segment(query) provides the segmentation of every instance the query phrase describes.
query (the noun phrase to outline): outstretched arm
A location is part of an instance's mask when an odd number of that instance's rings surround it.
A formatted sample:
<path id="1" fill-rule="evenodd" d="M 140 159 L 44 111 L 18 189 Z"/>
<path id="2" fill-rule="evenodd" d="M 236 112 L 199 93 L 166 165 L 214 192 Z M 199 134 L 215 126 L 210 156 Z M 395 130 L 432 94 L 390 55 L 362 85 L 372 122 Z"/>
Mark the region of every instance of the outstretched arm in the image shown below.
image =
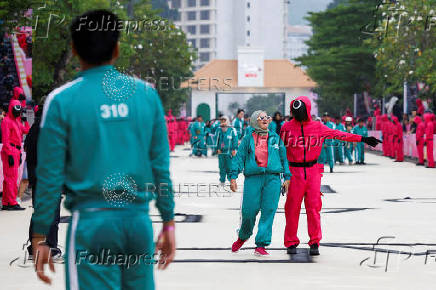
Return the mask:
<path id="1" fill-rule="evenodd" d="M 345 132 L 339 130 L 331 129 L 325 125 L 321 125 L 320 130 L 321 128 L 321 134 L 323 138 L 328 139 L 335 139 L 343 141 L 354 142 L 361 142 L 362 140 L 362 136 Z"/>
<path id="2" fill-rule="evenodd" d="M 324 125 L 321 125 L 321 134 L 323 138 L 330 139 L 335 139 L 343 141 L 354 142 L 363 142 L 373 147 L 377 146 L 377 144 L 382 143 L 382 141 L 374 137 L 367 137 L 340 131 L 339 130 L 331 129 Z"/>

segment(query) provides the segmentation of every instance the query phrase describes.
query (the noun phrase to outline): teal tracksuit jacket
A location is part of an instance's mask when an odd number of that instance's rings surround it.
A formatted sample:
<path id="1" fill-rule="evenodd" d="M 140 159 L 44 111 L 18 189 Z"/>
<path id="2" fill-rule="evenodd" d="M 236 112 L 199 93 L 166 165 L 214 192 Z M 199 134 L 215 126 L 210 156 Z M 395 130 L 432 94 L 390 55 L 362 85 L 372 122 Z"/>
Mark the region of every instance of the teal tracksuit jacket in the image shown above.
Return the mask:
<path id="1" fill-rule="evenodd" d="M 51 92 L 45 102 L 38 143 L 37 188 L 33 221 L 35 233 L 47 234 L 54 217 L 56 205 L 62 192 L 66 195 L 65 207 L 73 212 L 67 235 L 66 275 L 67 289 L 117 289 L 154 289 L 153 276 L 153 266 L 150 261 L 128 266 L 124 264 L 95 264 L 85 257 L 101 254 L 102 249 L 108 250 L 113 254 L 141 254 L 149 256 L 153 254 L 153 233 L 148 211 L 149 201 L 154 200 L 164 222 L 174 218 L 174 201 L 169 170 L 169 147 L 163 108 L 157 92 L 143 81 L 123 75 L 111 65 L 96 67 L 79 73 L 76 79 Z M 116 87 L 116 80 L 123 80 L 126 84 L 121 90 Z"/>
<path id="2" fill-rule="evenodd" d="M 233 129 L 234 127 L 236 131 L 238 136 L 238 139 L 241 139 L 244 135 L 244 121 L 243 119 L 235 118 L 232 123 Z"/>
<path id="3" fill-rule="evenodd" d="M 283 174 L 285 179 L 289 180 L 291 176 L 286 155 L 286 149 L 280 137 L 274 132 L 269 131 L 268 140 L 268 162 L 266 168 L 258 166 L 255 159 L 255 141 L 252 134 L 254 130 L 250 128 L 239 145 L 237 154 L 232 160 L 231 179 L 236 179 L 239 173 L 244 172 L 245 179 L 244 184 L 243 199 L 241 209 L 241 213 L 242 217 L 238 235 L 241 240 L 247 240 L 252 234 L 258 212 L 261 211 L 261 216 L 259 221 L 258 230 L 256 237 L 255 242 L 258 247 L 267 247 L 271 242 L 272 226 L 280 195 L 281 182 L 279 174 Z"/>
<path id="4" fill-rule="evenodd" d="M 238 137 L 235 129 L 230 127 L 229 126 L 225 132 L 220 128 L 217 129 L 217 150 L 220 150 L 221 153 L 218 154 L 219 172 L 220 178 L 220 182 L 224 183 L 226 179 L 230 179 L 229 174 L 230 174 L 232 159 L 232 151 L 237 150 L 238 146 Z"/>
<path id="5" fill-rule="evenodd" d="M 335 161 L 334 157 L 333 142 L 335 140 L 329 139 L 325 139 L 321 153 L 318 159 L 318 163 L 325 164 L 329 164 L 329 167 L 333 169 Z M 325 123 L 326 126 L 332 129 L 336 128 L 335 127 L 334 123 L 330 122 Z"/>
<path id="6" fill-rule="evenodd" d="M 337 139 L 333 140 L 334 148 L 334 157 L 335 161 L 342 163 L 344 162 L 344 150 L 345 142 L 340 140 L 335 140 Z M 340 131 L 345 132 L 346 130 L 343 124 L 341 123 L 337 124 L 335 124 L 335 129 Z"/>
<path id="7" fill-rule="evenodd" d="M 206 141 L 205 138 L 206 138 L 205 123 L 203 122 L 199 122 L 197 121 L 192 125 L 191 130 L 191 138 L 192 150 L 192 154 L 198 156 L 205 155 L 206 157 L 207 153 Z"/>
<path id="8" fill-rule="evenodd" d="M 356 154 L 355 158 L 356 162 L 363 163 L 364 161 L 364 143 L 362 142 L 360 142 L 356 144 Z M 353 128 L 352 133 L 366 137 L 368 136 L 368 131 L 366 127 L 366 126 L 359 127 L 359 125 L 357 125 Z"/>

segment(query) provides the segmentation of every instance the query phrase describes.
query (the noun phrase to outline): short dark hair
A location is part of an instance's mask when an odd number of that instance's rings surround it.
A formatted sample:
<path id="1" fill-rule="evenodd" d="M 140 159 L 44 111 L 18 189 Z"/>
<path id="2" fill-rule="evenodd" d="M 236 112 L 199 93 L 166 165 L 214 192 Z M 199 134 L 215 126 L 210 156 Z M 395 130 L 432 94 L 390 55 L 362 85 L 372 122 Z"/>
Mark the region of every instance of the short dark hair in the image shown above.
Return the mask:
<path id="1" fill-rule="evenodd" d="M 241 113 L 239 112 L 244 112 L 245 113 L 244 109 L 240 109 L 242 108 L 238 109 L 237 114 Z"/>
<path id="2" fill-rule="evenodd" d="M 98 65 L 111 60 L 113 55 L 113 52 L 118 42 L 120 33 L 118 28 L 119 18 L 113 13 L 107 10 L 91 10 L 75 18 L 72 23 L 71 30 L 72 41 L 77 53 L 81 59 L 90 64 Z"/>

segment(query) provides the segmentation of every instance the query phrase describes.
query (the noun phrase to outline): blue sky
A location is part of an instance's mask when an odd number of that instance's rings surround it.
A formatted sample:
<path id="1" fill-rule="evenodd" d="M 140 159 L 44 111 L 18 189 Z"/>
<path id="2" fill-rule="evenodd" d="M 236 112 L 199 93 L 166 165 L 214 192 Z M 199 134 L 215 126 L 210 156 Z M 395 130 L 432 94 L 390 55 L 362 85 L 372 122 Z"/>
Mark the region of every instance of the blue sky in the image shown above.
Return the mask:
<path id="1" fill-rule="evenodd" d="M 294 25 L 301 25 L 308 24 L 304 18 L 308 12 L 316 12 L 324 10 L 327 6 L 333 0 L 287 0 L 290 2 L 289 7 L 289 24 Z"/>

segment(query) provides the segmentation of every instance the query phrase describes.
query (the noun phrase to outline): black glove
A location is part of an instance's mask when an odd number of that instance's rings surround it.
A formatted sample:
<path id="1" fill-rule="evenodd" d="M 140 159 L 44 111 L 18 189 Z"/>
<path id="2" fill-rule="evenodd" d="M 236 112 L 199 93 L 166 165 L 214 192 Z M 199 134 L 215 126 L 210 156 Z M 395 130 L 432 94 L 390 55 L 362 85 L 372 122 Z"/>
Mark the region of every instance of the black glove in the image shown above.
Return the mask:
<path id="1" fill-rule="evenodd" d="M 362 137 L 362 140 L 361 141 L 367 144 L 372 147 L 376 147 L 379 143 L 382 143 L 382 141 L 374 137 Z"/>
<path id="2" fill-rule="evenodd" d="M 10 167 L 14 166 L 14 160 L 12 155 L 8 155 L 8 163 Z"/>
<path id="3" fill-rule="evenodd" d="M 22 116 L 21 119 L 24 123 L 25 122 L 27 121 L 27 117 L 26 116 Z"/>

